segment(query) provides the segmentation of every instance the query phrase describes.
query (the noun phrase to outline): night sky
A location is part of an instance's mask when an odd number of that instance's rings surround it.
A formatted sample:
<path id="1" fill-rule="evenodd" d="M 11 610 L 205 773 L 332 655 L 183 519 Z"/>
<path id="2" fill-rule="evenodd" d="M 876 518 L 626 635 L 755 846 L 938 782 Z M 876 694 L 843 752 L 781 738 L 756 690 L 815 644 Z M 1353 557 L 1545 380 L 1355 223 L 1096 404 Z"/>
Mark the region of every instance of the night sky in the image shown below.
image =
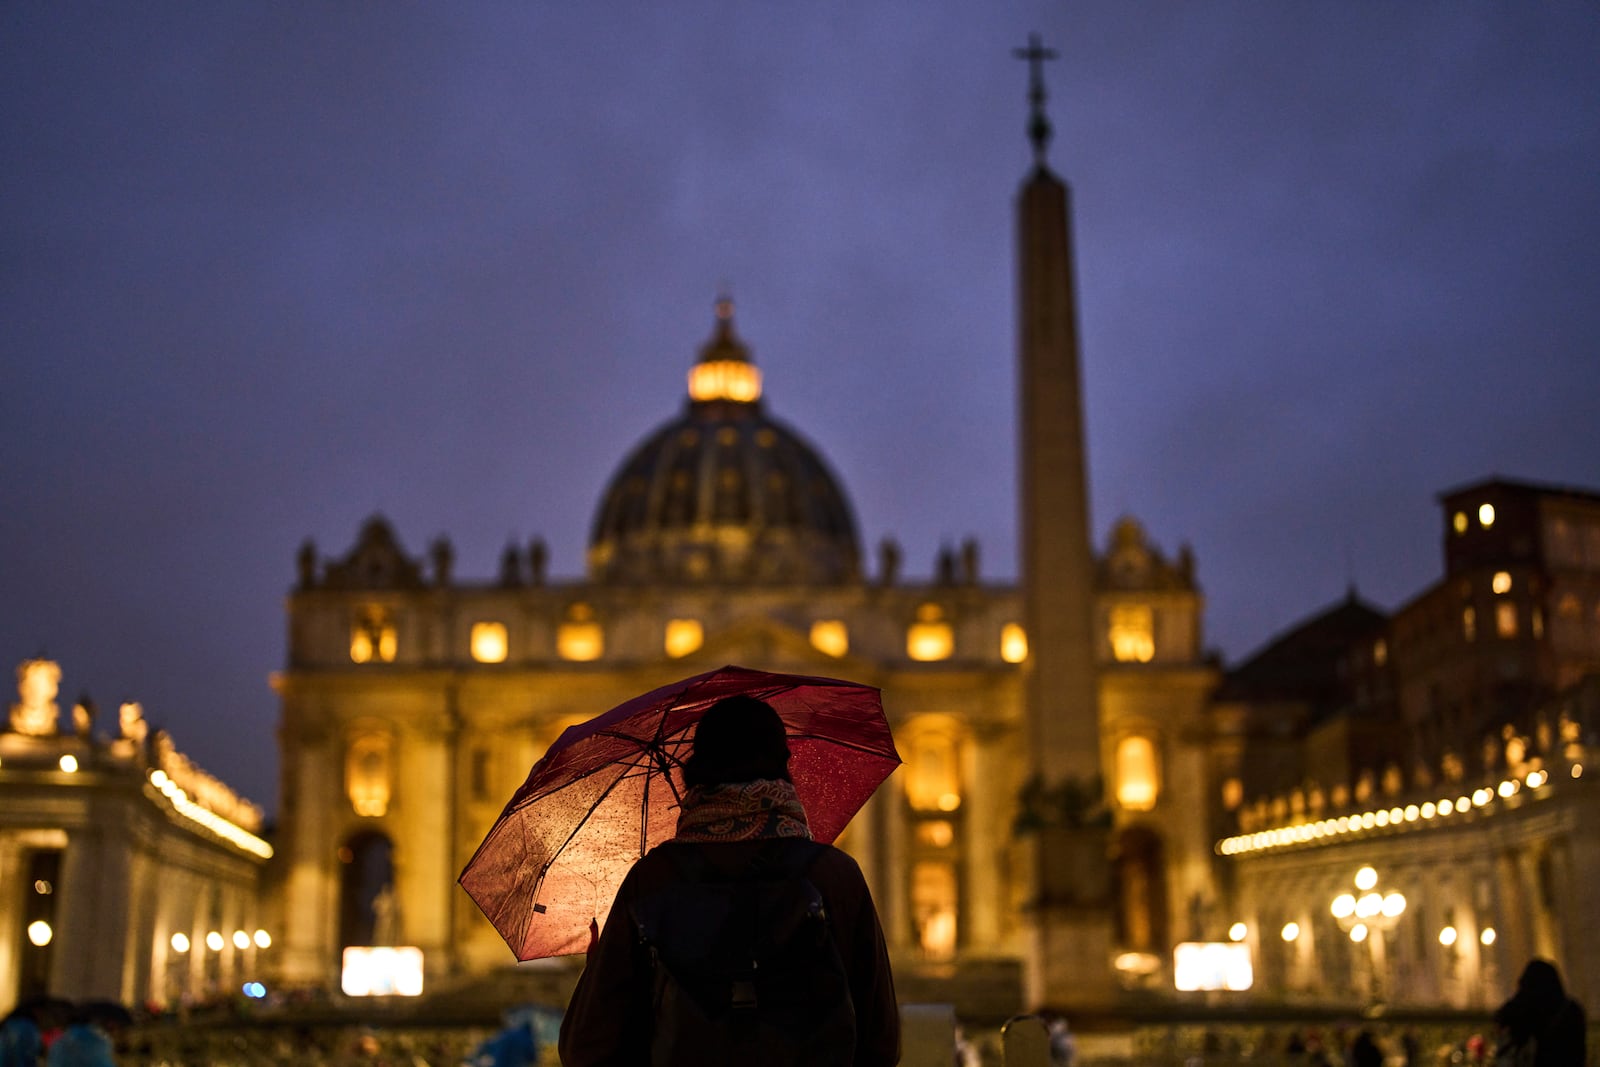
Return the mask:
<path id="1" fill-rule="evenodd" d="M 939 544 L 978 537 L 986 576 L 1015 576 L 1013 198 L 1029 164 L 1025 67 L 1010 55 L 1035 30 L 1063 56 L 1048 68 L 1054 168 L 1073 184 L 1095 542 L 1130 512 L 1168 553 L 1191 542 L 1207 599 L 1207 642 L 1234 661 L 1356 585 L 1382 608 L 1399 607 L 1440 573 L 1438 492 L 1491 474 L 1600 487 L 1600 4 L 1566 3 L 711 3 L 13 2 L 0 12 L 0 658 L 58 658 L 64 704 L 87 688 L 110 729 L 117 700 L 133 697 L 201 765 L 273 808 L 277 705 L 267 678 L 284 661 L 284 604 L 301 540 L 343 555 L 368 514 L 388 514 L 412 554 L 448 533 L 462 579 L 490 578 L 507 539 L 546 538 L 554 578 L 579 576 L 591 514 L 611 473 L 637 439 L 676 413 L 721 285 L 766 376 L 768 408 L 826 454 L 854 502 L 867 558 L 885 535 L 903 543 L 908 577 L 930 575 Z"/>

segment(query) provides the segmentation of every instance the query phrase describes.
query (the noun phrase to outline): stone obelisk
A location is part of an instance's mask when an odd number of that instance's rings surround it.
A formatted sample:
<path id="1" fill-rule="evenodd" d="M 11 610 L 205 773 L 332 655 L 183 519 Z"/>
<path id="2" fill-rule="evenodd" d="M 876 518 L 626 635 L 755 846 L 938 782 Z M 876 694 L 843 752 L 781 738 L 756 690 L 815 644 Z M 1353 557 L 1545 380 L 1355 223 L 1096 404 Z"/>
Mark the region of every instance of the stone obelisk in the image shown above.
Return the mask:
<path id="1" fill-rule="evenodd" d="M 1109 830 L 1098 816 L 1102 760 L 1093 636 L 1093 576 L 1069 189 L 1045 164 L 1051 128 L 1045 113 L 1041 62 L 1055 56 L 1034 38 L 1016 54 L 1029 61 L 1033 166 L 1018 197 L 1020 568 L 1029 651 L 1024 670 L 1031 775 L 1035 783 L 1029 849 L 1031 877 L 1025 990 L 1030 1007 L 1081 1011 L 1110 1007 L 1117 993 L 1112 968 L 1112 907 L 1107 856 Z"/>

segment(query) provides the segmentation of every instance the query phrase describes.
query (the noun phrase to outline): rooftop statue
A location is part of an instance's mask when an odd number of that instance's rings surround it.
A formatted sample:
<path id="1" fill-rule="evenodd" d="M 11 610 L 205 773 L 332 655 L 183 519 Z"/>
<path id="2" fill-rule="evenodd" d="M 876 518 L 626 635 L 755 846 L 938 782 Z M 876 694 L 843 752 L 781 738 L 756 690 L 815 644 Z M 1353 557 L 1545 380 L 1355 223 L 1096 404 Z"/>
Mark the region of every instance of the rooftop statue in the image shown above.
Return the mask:
<path id="1" fill-rule="evenodd" d="M 61 673 L 60 666 L 56 662 L 40 659 L 24 660 L 17 669 L 20 703 L 12 705 L 10 716 L 10 727 L 14 732 L 34 736 L 52 736 L 56 734 L 59 709 L 56 701 Z"/>

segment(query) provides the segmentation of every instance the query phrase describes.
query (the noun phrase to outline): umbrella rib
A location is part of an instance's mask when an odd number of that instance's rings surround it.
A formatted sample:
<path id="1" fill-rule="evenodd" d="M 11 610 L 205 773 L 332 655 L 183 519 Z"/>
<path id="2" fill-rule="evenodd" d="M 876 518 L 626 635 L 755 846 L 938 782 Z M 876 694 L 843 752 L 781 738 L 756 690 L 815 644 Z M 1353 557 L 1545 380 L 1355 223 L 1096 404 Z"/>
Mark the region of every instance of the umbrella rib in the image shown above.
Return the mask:
<path id="1" fill-rule="evenodd" d="M 582 817 L 575 822 L 572 830 L 561 844 L 554 849 L 541 868 L 535 888 L 535 902 L 537 902 L 537 894 L 545 875 L 598 808 L 610 795 L 624 778 L 629 776 L 625 775 L 619 775 L 596 797 Z"/>
<path id="2" fill-rule="evenodd" d="M 619 760 L 610 765 L 628 768 L 620 774 L 600 792 L 580 819 L 576 820 L 573 829 L 561 843 L 552 852 L 541 868 L 535 884 L 535 902 L 546 873 L 566 849 L 599 807 L 611 794 L 621 782 L 643 772 L 646 780 L 646 799 L 648 795 L 649 776 L 653 768 L 651 764 Z M 644 818 L 641 818 L 641 857 L 645 839 Z M 677 792 L 674 786 L 673 792 L 676 799 Z M 669 786 L 672 779 L 667 775 Z M 647 818 L 648 806 L 645 810 Z"/>

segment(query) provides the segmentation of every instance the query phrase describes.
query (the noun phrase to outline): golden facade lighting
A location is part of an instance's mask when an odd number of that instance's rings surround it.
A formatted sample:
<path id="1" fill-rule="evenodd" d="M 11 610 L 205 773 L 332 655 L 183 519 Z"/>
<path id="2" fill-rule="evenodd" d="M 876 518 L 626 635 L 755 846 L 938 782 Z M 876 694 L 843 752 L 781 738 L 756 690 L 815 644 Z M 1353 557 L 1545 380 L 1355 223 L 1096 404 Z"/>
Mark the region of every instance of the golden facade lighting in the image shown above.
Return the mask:
<path id="1" fill-rule="evenodd" d="M 502 663 L 507 659 L 509 648 L 507 628 L 504 623 L 496 621 L 481 621 L 473 624 L 470 633 L 470 646 L 473 659 L 481 663 Z"/>
<path id="2" fill-rule="evenodd" d="M 702 646 L 704 637 L 702 624 L 699 620 L 686 618 L 670 619 L 666 624 L 664 638 L 664 651 L 669 657 L 680 658 L 696 651 Z"/>
<path id="3" fill-rule="evenodd" d="M 809 640 L 813 647 L 827 655 L 837 658 L 843 657 L 849 650 L 848 628 L 842 620 L 831 619 L 814 621 L 810 628 Z"/>

